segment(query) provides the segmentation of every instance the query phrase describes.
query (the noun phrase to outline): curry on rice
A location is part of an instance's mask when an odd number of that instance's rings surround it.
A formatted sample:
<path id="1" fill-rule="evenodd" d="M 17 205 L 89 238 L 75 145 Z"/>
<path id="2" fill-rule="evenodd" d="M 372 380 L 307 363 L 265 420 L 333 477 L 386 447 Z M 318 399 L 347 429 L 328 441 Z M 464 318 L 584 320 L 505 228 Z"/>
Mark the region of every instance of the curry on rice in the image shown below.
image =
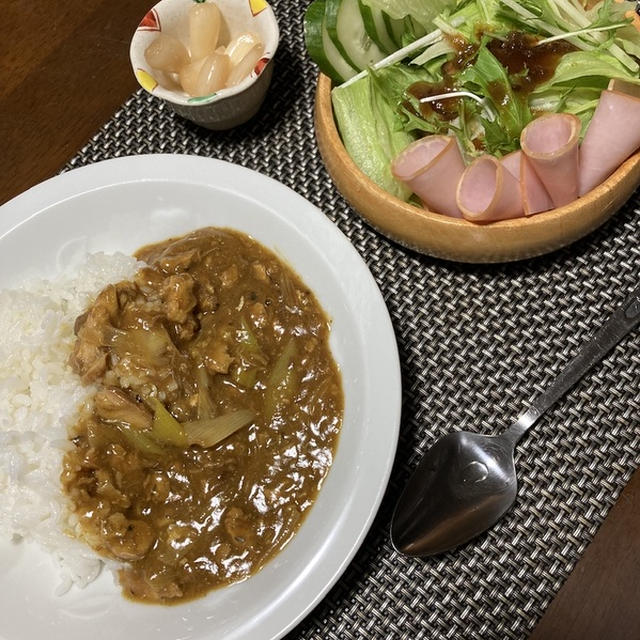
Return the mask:
<path id="1" fill-rule="evenodd" d="M 76 342 L 70 364 L 86 383 L 97 383 L 98 391 L 69 434 L 74 446 L 65 456 L 61 483 L 72 504 L 79 534 L 101 554 L 124 563 L 119 575 L 125 595 L 141 601 L 171 603 L 196 597 L 217 586 L 240 580 L 255 572 L 287 543 L 308 511 L 333 460 L 344 407 L 340 375 L 329 349 L 329 322 L 315 298 L 296 275 L 274 255 L 246 235 L 226 229 L 209 228 L 139 250 L 137 257 L 148 264 L 130 280 L 106 287 L 75 324 Z"/>

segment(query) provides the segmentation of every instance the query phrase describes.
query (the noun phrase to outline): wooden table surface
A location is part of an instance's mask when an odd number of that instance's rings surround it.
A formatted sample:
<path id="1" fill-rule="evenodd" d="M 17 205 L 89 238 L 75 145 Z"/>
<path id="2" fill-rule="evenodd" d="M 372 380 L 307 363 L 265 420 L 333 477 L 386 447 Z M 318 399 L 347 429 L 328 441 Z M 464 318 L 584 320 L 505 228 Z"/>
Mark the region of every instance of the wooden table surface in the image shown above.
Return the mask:
<path id="1" fill-rule="evenodd" d="M 138 86 L 129 68 L 128 54 L 129 40 L 137 24 L 149 6 L 148 0 L 71 0 L 28 3 L 23 0 L 3 0 L 0 26 L 0 204 L 39 182 L 56 174 Z M 531 636 L 533 640 L 639 640 L 640 630 L 640 472 L 636 472 L 592 542 Z"/>

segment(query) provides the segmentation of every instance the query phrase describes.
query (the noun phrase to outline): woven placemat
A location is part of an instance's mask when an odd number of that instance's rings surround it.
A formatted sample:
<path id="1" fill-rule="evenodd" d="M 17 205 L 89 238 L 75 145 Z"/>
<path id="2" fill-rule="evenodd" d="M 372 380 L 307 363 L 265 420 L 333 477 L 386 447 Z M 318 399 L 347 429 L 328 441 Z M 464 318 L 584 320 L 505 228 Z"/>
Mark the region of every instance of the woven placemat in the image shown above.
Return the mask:
<path id="1" fill-rule="evenodd" d="M 304 7 L 292 0 L 273 2 L 282 32 L 273 83 L 260 114 L 247 125 L 227 133 L 210 133 L 180 119 L 161 103 L 139 90 L 68 165 L 67 169 L 114 157 L 145 153 L 188 153 L 227 160 L 259 171 L 286 184 L 323 210 L 356 247 L 373 273 L 388 305 L 399 345 L 404 388 L 402 425 L 398 452 L 388 491 L 368 537 L 346 572 L 324 600 L 287 638 L 316 639 L 525 639 L 574 566 L 640 460 L 640 335 L 627 336 L 597 370 L 574 389 L 521 443 L 517 459 L 520 487 L 516 507 L 492 531 L 453 553 L 425 561 L 403 558 L 391 548 L 388 532 L 393 505 L 422 452 L 440 435 L 457 428 L 491 433 L 506 427 L 524 405 L 573 355 L 579 345 L 638 281 L 640 262 L 640 197 L 638 193 L 610 222 L 584 240 L 552 255 L 515 264 L 475 267 L 442 262 L 402 249 L 368 227 L 341 198 L 324 169 L 314 138 L 312 111 L 317 71 L 305 55 L 302 24 Z"/>

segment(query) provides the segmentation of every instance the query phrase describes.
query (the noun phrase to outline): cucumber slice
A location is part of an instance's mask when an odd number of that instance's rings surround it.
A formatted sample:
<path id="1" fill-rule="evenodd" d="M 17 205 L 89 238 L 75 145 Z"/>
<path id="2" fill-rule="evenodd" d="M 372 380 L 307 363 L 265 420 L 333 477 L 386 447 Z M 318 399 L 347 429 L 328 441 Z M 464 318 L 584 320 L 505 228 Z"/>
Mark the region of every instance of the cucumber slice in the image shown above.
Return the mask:
<path id="1" fill-rule="evenodd" d="M 351 67 L 342 57 L 330 38 L 324 23 L 326 8 L 326 0 L 314 0 L 305 13 L 304 22 L 304 33 L 305 43 L 310 56 L 318 65 L 321 71 L 332 79 L 334 83 L 339 84 L 356 74 L 356 70 Z"/>
<path id="2" fill-rule="evenodd" d="M 359 71 L 386 57 L 367 33 L 360 11 L 358 0 L 326 0 L 325 22 L 328 33 L 339 52 L 348 64 Z"/>
<path id="3" fill-rule="evenodd" d="M 402 19 L 393 19 L 387 14 L 383 12 L 383 19 L 388 33 L 395 46 L 395 50 L 403 47 L 402 36 L 404 32 L 404 23 Z"/>
<path id="4" fill-rule="evenodd" d="M 325 24 L 323 22 L 322 35 L 322 41 L 325 55 L 328 62 L 335 70 L 337 75 L 333 82 L 341 83 L 355 75 L 357 72 L 342 56 L 330 37 Z"/>
<path id="5" fill-rule="evenodd" d="M 359 8 L 366 31 L 369 36 L 376 44 L 379 48 L 387 54 L 393 53 L 397 48 L 387 31 L 382 11 L 376 8 L 370 7 L 359 0 Z"/>

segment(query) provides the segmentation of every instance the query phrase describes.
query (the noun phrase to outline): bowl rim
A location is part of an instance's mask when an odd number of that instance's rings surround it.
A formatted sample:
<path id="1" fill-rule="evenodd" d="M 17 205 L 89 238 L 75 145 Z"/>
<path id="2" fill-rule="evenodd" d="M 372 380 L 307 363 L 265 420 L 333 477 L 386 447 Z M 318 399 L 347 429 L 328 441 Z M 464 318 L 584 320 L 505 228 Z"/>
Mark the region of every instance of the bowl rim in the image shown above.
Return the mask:
<path id="1" fill-rule="evenodd" d="M 253 71 L 239 83 L 233 87 L 224 88 L 210 95 L 201 97 L 188 96 L 182 92 L 173 91 L 164 87 L 158 83 L 151 89 L 144 85 L 138 75 L 139 70 L 148 75 L 149 66 L 144 59 L 144 54 L 139 53 L 137 47 L 139 39 L 150 30 L 141 28 L 144 18 L 152 12 L 157 12 L 158 7 L 174 4 L 184 0 L 158 0 L 145 14 L 132 35 L 129 48 L 129 58 L 133 73 L 140 87 L 151 95 L 158 97 L 172 104 L 195 108 L 211 104 L 226 99 L 244 92 L 258 80 L 264 72 L 264 67 L 271 64 L 278 48 L 280 40 L 280 33 L 278 23 L 272 7 L 266 0 L 259 0 L 264 6 L 254 17 L 264 14 L 265 18 L 268 22 L 270 37 L 265 43 L 265 52 L 261 59 L 268 59 L 260 73 L 256 75 Z"/>
<path id="2" fill-rule="evenodd" d="M 403 245 L 434 256 L 462 262 L 502 262 L 526 258 L 547 253 L 576 240 L 590 232 L 615 213 L 640 183 L 640 150 L 625 160 L 611 176 L 580 199 L 561 207 L 535 215 L 480 224 L 426 210 L 401 200 L 385 191 L 364 174 L 351 158 L 343 144 L 334 119 L 331 100 L 332 80 L 320 72 L 317 83 L 315 106 L 315 119 L 316 133 L 321 154 L 331 177 L 342 194 L 362 217 L 384 234 Z M 438 229 L 440 234 L 461 232 L 474 237 L 487 236 L 497 243 L 515 240 L 515 235 L 544 232 L 553 227 L 566 230 L 567 224 L 580 217 L 585 202 L 601 204 L 604 212 L 594 211 L 592 215 L 585 215 L 580 230 L 571 236 L 569 240 L 548 248 L 536 247 L 528 252 L 523 245 L 512 256 L 499 248 L 496 256 L 483 257 L 477 254 L 466 259 L 454 253 L 450 256 L 436 250 L 426 250 L 421 242 L 413 243 L 400 227 L 413 221 Z M 363 197 L 370 201 L 376 200 L 393 209 L 396 218 L 383 219 L 382 215 L 362 211 L 357 204 Z M 351 174 L 358 186 L 349 186 L 339 172 Z M 626 195 L 630 182 L 635 186 Z M 617 193 L 620 185 L 624 193 Z"/>

